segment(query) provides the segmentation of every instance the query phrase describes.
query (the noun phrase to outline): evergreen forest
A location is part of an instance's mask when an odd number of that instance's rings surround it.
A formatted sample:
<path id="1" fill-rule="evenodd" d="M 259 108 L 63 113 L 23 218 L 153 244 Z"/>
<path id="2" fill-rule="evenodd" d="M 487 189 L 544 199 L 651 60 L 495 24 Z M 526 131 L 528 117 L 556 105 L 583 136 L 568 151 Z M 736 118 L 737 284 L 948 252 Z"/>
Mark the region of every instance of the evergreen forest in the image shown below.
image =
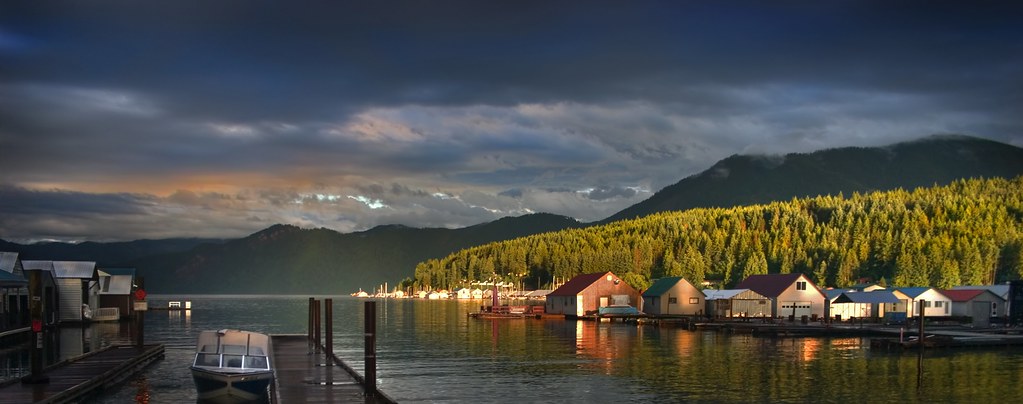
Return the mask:
<path id="1" fill-rule="evenodd" d="M 705 280 L 721 288 L 730 288 L 750 275 L 797 272 L 806 274 L 821 287 L 848 287 L 860 282 L 873 281 L 885 286 L 929 286 L 943 288 L 966 284 L 990 284 L 1023 278 L 1023 177 L 958 180 L 946 186 L 794 199 L 782 202 L 730 208 L 703 208 L 663 213 L 591 227 L 550 232 L 463 249 L 440 259 L 433 259 L 417 264 L 414 279 L 405 279 L 402 287 L 420 289 L 452 289 L 480 282 L 504 282 L 542 290 L 579 274 L 612 271 L 639 291 L 648 287 L 653 279 L 668 276 L 682 276 L 698 285 Z"/>

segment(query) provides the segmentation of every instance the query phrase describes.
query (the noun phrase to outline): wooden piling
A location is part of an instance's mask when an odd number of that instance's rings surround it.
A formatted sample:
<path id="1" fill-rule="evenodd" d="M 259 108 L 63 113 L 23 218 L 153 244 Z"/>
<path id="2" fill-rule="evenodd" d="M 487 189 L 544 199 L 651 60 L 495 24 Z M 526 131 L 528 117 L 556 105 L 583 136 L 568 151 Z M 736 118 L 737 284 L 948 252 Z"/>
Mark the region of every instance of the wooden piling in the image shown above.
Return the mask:
<path id="1" fill-rule="evenodd" d="M 313 341 L 313 332 L 314 322 L 313 318 L 314 312 L 313 310 L 314 298 L 310 297 L 308 300 L 307 315 L 307 338 L 310 344 L 310 349 Z"/>
<path id="2" fill-rule="evenodd" d="M 365 344 L 364 350 L 365 378 L 365 390 L 368 395 L 375 395 L 377 390 L 376 381 L 376 346 L 375 342 L 376 326 L 376 301 L 366 301 L 364 308 Z"/>
<path id="3" fill-rule="evenodd" d="M 33 339 L 30 352 L 30 375 L 22 379 L 23 383 L 31 384 L 40 383 L 47 383 L 50 379 L 43 372 L 43 345 L 44 335 L 42 291 L 42 286 L 41 271 L 29 271 L 29 289 L 30 301 L 29 306 L 32 325 L 32 337 Z"/>
<path id="4" fill-rule="evenodd" d="M 333 352 L 332 342 L 333 338 L 332 311 L 332 298 L 327 298 L 324 302 L 325 316 L 324 314 L 325 336 L 324 344 L 328 362 Z"/>
<path id="5" fill-rule="evenodd" d="M 321 306 L 320 301 L 314 299 L 313 302 L 314 335 L 314 349 L 319 352 L 321 344 Z"/>

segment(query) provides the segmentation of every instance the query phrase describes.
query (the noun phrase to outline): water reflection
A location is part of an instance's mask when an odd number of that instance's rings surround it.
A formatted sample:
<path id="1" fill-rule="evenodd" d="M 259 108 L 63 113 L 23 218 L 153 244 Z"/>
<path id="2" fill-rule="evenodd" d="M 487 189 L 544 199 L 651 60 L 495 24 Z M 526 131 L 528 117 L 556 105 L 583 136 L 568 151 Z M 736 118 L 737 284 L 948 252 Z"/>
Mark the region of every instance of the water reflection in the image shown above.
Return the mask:
<path id="1" fill-rule="evenodd" d="M 400 402 L 752 402 L 981 402 L 1023 396 L 1023 350 L 1011 349 L 930 351 L 920 358 L 914 353 L 871 352 L 865 339 L 764 338 L 747 335 L 586 321 L 519 319 L 484 320 L 467 318 L 466 312 L 478 310 L 479 302 L 409 300 L 378 302 L 378 381 L 380 388 Z M 148 312 L 146 341 L 166 344 L 166 358 L 146 369 L 142 376 L 96 402 L 195 402 L 195 392 L 187 368 L 197 333 L 203 329 L 242 328 L 269 333 L 305 333 L 307 297 L 269 297 L 194 297 L 192 312 Z M 363 300 L 342 297 L 334 299 L 335 352 L 361 373 L 363 369 Z M 122 334 L 122 330 L 112 331 L 70 329 L 70 334 L 90 342 L 81 342 L 82 350 L 89 349 L 106 334 Z M 28 367 L 28 356 L 0 355 L 7 367 Z M 56 335 L 52 344 L 72 345 Z"/>
<path id="2" fill-rule="evenodd" d="M 50 365 L 96 351 L 113 344 L 124 343 L 131 344 L 131 328 L 129 323 L 110 322 L 106 323 L 66 324 L 56 327 L 45 328 L 43 334 L 43 361 L 44 367 Z M 7 380 L 21 377 L 30 373 L 31 369 L 31 343 L 27 341 L 10 344 L 0 349 L 0 380 Z M 25 340 L 31 339 L 31 334 L 25 333 Z"/>

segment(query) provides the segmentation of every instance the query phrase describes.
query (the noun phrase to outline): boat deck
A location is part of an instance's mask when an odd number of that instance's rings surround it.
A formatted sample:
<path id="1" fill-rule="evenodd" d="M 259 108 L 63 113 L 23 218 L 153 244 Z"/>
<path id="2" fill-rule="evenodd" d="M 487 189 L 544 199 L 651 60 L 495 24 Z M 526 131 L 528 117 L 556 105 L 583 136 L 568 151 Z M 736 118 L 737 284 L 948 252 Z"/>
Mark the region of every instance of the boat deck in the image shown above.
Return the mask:
<path id="1" fill-rule="evenodd" d="M 322 349 L 314 350 L 306 335 L 273 335 L 272 339 L 273 351 L 273 363 L 276 379 L 271 388 L 271 402 L 276 404 L 297 403 L 327 403 L 350 402 L 377 403 L 392 403 L 394 401 L 379 393 L 367 395 L 361 377 L 334 355 L 328 360 Z"/>
<path id="2" fill-rule="evenodd" d="M 163 357 L 165 346 L 161 345 L 146 345 L 141 348 L 134 346 L 111 346 L 49 367 L 42 373 L 50 379 L 47 383 L 25 384 L 16 379 L 0 386 L 0 404 L 41 402 L 60 403 L 80 401 L 106 388 L 116 385 L 151 363 Z"/>

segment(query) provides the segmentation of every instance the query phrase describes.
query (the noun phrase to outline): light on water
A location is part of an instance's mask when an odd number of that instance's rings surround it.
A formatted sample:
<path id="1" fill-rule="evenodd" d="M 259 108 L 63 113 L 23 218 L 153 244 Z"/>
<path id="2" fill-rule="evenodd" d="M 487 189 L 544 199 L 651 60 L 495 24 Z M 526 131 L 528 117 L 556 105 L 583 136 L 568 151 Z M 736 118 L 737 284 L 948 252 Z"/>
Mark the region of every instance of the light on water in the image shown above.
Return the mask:
<path id="1" fill-rule="evenodd" d="M 928 350 L 920 363 L 915 353 L 870 351 L 867 338 L 768 338 L 617 323 L 524 319 L 469 319 L 465 313 L 479 309 L 480 301 L 379 300 L 377 337 L 378 387 L 399 402 L 838 402 L 983 402 L 1023 396 L 1023 352 L 1019 348 Z M 198 332 L 209 329 L 234 328 L 273 334 L 305 334 L 309 296 L 150 296 L 151 306 L 166 306 L 167 300 L 191 300 L 192 311 L 151 311 L 146 314 L 146 342 L 166 344 L 166 356 L 133 379 L 95 400 L 102 403 L 150 402 L 154 403 L 195 402 L 196 392 L 188 370 Z M 356 370 L 363 372 L 363 300 L 345 296 L 334 297 L 334 350 Z M 89 330 L 89 345 L 116 342 L 120 329 L 103 331 Z M 7 355 L 8 371 L 19 366 L 16 356 Z M 78 349 L 68 335 L 62 335 L 62 346 Z"/>

